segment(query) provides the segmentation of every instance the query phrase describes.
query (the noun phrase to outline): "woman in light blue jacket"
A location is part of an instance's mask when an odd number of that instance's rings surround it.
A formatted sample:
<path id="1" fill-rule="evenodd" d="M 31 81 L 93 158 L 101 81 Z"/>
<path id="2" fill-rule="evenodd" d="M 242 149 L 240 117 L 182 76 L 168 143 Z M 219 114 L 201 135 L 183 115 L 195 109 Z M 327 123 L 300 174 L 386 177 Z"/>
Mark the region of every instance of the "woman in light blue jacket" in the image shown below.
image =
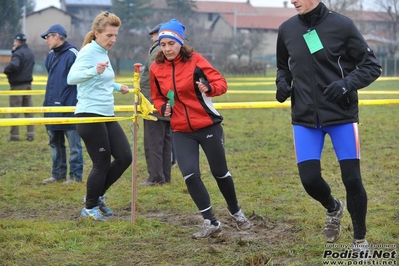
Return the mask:
<path id="1" fill-rule="evenodd" d="M 114 117 L 114 92 L 118 91 L 124 94 L 129 92 L 128 86 L 115 83 L 113 70 L 108 56 L 108 52 L 116 41 L 121 21 L 116 15 L 106 11 L 99 14 L 93 22 L 91 30 L 87 34 L 77 58 L 70 71 L 67 80 L 69 84 L 77 84 L 77 101 L 75 113 L 75 117 Z M 105 204 L 105 194 L 112 184 L 117 181 L 132 162 L 132 155 L 128 139 L 118 122 L 109 122 L 89 123 L 77 124 L 77 130 L 85 144 L 93 165 L 87 180 L 87 189 L 85 199 L 85 206 L 82 210 L 81 216 L 101 221 L 107 221 L 106 217 L 113 214 L 112 210 Z"/>

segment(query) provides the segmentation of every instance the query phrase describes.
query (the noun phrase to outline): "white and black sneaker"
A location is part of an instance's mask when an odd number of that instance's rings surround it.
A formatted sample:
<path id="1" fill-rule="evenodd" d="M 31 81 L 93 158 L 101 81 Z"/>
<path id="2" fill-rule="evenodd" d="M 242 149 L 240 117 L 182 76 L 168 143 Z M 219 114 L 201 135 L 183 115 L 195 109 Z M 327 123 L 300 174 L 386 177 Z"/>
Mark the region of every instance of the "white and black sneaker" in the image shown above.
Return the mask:
<path id="1" fill-rule="evenodd" d="M 245 230 L 250 229 L 252 225 L 249 220 L 248 220 L 240 209 L 237 213 L 233 214 L 232 215 L 228 209 L 228 211 L 229 215 L 233 218 L 236 223 L 237 229 L 241 230 Z"/>
<path id="2" fill-rule="evenodd" d="M 198 232 L 193 234 L 192 237 L 194 239 L 208 238 L 209 236 L 213 237 L 217 237 L 221 232 L 221 223 L 218 221 L 217 223 L 219 224 L 215 225 L 211 224 L 211 222 L 209 219 L 205 219 L 202 226 L 201 225 L 201 230 Z"/>

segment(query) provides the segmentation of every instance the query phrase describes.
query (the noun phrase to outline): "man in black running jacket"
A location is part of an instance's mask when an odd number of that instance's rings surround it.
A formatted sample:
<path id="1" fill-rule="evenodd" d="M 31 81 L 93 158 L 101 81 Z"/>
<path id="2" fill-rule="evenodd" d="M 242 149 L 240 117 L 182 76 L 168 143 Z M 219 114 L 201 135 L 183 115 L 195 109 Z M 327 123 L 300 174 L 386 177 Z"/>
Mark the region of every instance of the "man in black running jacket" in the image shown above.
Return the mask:
<path id="1" fill-rule="evenodd" d="M 299 14 L 284 22 L 279 28 L 277 42 L 277 59 L 276 98 L 280 103 L 291 97 L 291 110 L 296 158 L 301 181 L 307 193 L 325 208 L 327 216 L 324 229 L 324 235 L 326 242 L 332 243 L 337 241 L 341 234 L 341 227 L 340 222 L 345 210 L 343 201 L 337 199 L 332 196 L 330 187 L 322 177 L 320 161 L 326 133 L 330 136 L 340 167 L 341 175 L 346 191 L 347 207 L 352 219 L 354 233 L 353 244 L 368 244 L 365 238 L 366 230 L 367 196 L 362 181 L 360 171 L 360 147 L 358 129 L 358 97 L 357 90 L 366 87 L 379 77 L 381 73 L 381 67 L 372 50 L 368 45 L 351 19 L 330 10 L 318 0 L 290 0 Z"/>

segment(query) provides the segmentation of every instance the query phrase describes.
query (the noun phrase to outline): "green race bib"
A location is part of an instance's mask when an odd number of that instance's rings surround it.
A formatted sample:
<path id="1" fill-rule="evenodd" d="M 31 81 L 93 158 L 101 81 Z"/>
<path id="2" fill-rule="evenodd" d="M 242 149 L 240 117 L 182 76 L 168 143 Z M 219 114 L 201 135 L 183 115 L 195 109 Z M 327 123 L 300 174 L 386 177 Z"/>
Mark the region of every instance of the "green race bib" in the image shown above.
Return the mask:
<path id="1" fill-rule="evenodd" d="M 312 54 L 324 48 L 315 29 L 303 35 L 304 38 L 310 52 Z"/>

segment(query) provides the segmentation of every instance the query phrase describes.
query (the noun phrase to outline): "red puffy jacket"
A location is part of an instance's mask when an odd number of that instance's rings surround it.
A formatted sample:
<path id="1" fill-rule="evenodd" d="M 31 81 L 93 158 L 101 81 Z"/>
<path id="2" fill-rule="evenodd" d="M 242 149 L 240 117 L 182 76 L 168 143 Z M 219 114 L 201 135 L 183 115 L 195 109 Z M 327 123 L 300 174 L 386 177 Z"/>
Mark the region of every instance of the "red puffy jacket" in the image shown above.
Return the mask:
<path id="1" fill-rule="evenodd" d="M 227 90 L 227 83 L 224 77 L 203 57 L 199 53 L 193 52 L 192 57 L 186 62 L 181 62 L 181 54 L 172 61 L 165 60 L 162 64 L 153 63 L 150 68 L 150 83 L 151 97 L 158 112 L 163 116 L 163 111 L 168 100 L 168 91 L 171 96 L 170 90 L 174 92 L 174 106 L 172 110 L 171 120 L 170 120 L 173 131 L 188 132 L 196 131 L 214 124 L 221 123 L 223 118 L 215 109 L 212 102 L 211 97 L 224 94 Z M 198 88 L 195 82 L 200 80 L 201 77 L 203 79 L 203 83 L 207 85 L 210 90 L 206 93 L 201 93 Z"/>

